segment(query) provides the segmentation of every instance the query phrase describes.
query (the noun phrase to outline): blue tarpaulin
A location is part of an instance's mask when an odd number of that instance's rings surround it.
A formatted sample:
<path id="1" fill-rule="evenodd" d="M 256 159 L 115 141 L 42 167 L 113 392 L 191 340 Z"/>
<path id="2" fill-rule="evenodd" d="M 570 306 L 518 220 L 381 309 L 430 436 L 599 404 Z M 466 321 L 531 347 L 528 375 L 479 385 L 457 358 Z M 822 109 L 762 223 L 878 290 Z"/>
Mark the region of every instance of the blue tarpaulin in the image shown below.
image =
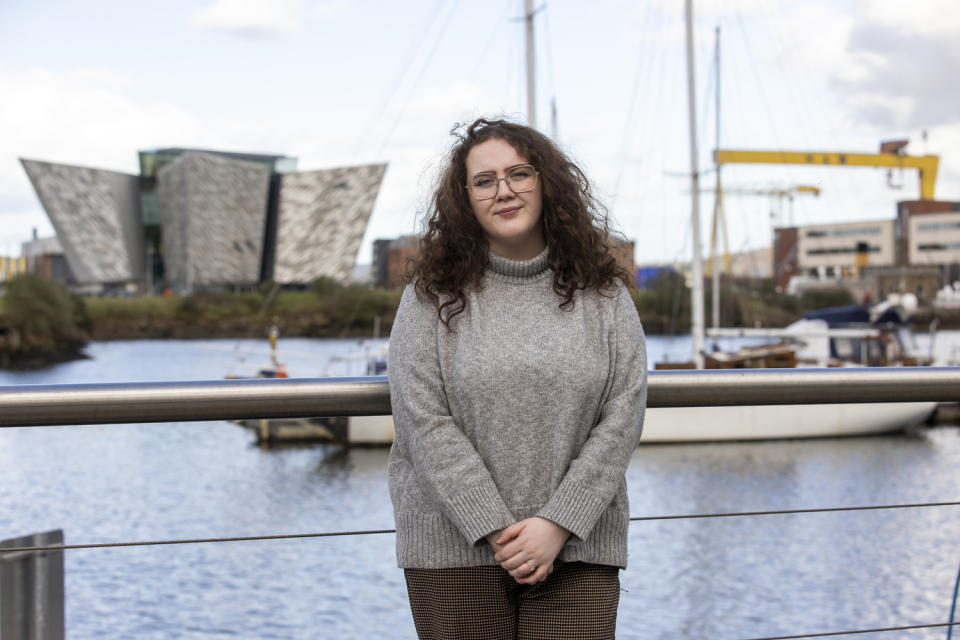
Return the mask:
<path id="1" fill-rule="evenodd" d="M 671 273 L 675 270 L 669 266 L 650 266 L 648 267 L 638 267 L 636 270 L 636 279 L 638 288 L 649 288 L 654 280 L 661 274 L 667 272 Z"/>

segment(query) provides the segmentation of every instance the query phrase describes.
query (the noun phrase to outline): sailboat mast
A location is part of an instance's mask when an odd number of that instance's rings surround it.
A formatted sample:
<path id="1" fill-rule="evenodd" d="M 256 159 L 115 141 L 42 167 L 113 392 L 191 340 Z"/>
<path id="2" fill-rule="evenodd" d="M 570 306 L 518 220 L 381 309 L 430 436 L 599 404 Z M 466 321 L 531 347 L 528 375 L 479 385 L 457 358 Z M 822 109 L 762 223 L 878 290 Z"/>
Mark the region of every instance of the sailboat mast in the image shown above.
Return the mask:
<path id="1" fill-rule="evenodd" d="M 535 57 L 534 34 L 534 13 L 533 0 L 525 0 L 526 44 L 527 88 L 527 99 L 528 125 L 533 128 L 536 128 L 536 107 L 535 84 Z"/>
<path id="2" fill-rule="evenodd" d="M 556 102 L 556 98 L 551 98 L 551 137 L 555 143 L 559 143 L 558 123 Z"/>
<path id="3" fill-rule="evenodd" d="M 720 219 L 723 214 L 723 200 L 721 176 L 721 166 L 718 162 L 715 167 L 716 175 L 714 213 L 711 244 L 712 250 L 712 327 L 719 328 L 720 324 L 720 266 L 719 247 Z M 720 29 L 718 25 L 715 30 L 715 59 L 716 135 L 716 149 L 720 149 L 720 99 Z M 726 233 L 723 234 L 726 240 Z"/>
<path id="4" fill-rule="evenodd" d="M 686 0 L 685 9 L 687 61 L 688 100 L 691 175 L 692 213 L 692 242 L 693 248 L 692 271 L 692 315 L 693 359 L 699 369 L 704 367 L 704 306 L 703 267 L 701 253 L 699 205 L 699 180 L 697 138 L 696 131 L 694 58 L 693 49 L 692 0 Z"/>

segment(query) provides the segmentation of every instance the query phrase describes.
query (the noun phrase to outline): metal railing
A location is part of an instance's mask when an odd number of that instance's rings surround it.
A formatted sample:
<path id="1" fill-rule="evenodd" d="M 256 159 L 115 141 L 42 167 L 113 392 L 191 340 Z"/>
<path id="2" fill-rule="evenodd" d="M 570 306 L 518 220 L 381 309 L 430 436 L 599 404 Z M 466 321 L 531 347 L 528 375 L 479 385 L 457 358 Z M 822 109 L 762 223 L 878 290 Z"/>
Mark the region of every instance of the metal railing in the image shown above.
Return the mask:
<path id="1" fill-rule="evenodd" d="M 183 382 L 0 386 L 0 427 L 223 420 L 328 416 L 389 415 L 391 410 L 386 376 L 353 378 L 224 380 Z M 930 401 L 937 402 L 960 401 L 960 368 L 900 367 L 888 368 L 691 370 L 649 372 L 647 404 L 649 408 L 753 405 L 873 403 Z"/>
<path id="2" fill-rule="evenodd" d="M 0 427 L 222 420 L 327 416 L 388 415 L 391 411 L 387 377 L 356 378 L 222 380 L 190 382 L 0 386 Z M 648 376 L 648 408 L 718 406 L 916 402 L 960 402 L 960 368 L 918 368 L 880 368 L 653 371 Z M 87 548 L 206 543 L 392 533 L 392 529 L 181 540 L 161 540 L 70 545 L 27 545 L 0 550 L 0 556 Z M 959 506 L 960 501 L 949 502 L 816 508 L 632 517 L 630 521 L 767 515 L 835 511 Z M 778 640 L 949 627 L 957 625 L 952 618 L 945 622 L 772 636 L 752 640 Z"/>

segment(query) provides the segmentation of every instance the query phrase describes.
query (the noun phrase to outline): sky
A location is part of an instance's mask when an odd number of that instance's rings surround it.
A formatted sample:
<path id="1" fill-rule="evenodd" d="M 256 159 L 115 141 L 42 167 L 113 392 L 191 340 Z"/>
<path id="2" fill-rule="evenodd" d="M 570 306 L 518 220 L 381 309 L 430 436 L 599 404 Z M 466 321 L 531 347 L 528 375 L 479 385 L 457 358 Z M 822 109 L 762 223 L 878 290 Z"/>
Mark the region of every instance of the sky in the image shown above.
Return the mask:
<path id="1" fill-rule="evenodd" d="M 20 164 L 21 157 L 137 173 L 137 151 L 167 146 L 295 155 L 302 171 L 386 161 L 388 168 L 358 256 L 359 263 L 370 263 L 372 241 L 418 232 L 432 182 L 452 141 L 451 127 L 483 115 L 527 121 L 523 0 L 404 0 L 168 0 L 159 4 L 111 0 L 4 0 L 0 5 L 0 255 L 16 255 L 35 227 L 42 237 L 54 232 Z M 694 0 L 696 122 L 702 187 L 713 187 L 712 148 L 720 147 L 776 150 L 876 152 L 882 140 L 909 138 L 908 153 L 940 155 L 937 199 L 960 200 L 960 16 L 948 0 Z M 535 23 L 537 123 L 588 173 L 616 228 L 635 242 L 635 259 L 641 264 L 690 259 L 690 159 L 683 0 L 539 0 Z M 915 171 L 889 177 L 883 169 L 729 165 L 722 169 L 729 249 L 736 251 L 770 246 L 773 225 L 892 219 L 897 201 L 920 197 Z M 792 201 L 738 192 L 780 190 L 803 184 L 820 187 L 821 196 L 798 195 Z M 713 194 L 700 195 L 704 247 L 713 207 Z M 715 34 L 720 29 L 719 83 L 716 79 Z"/>

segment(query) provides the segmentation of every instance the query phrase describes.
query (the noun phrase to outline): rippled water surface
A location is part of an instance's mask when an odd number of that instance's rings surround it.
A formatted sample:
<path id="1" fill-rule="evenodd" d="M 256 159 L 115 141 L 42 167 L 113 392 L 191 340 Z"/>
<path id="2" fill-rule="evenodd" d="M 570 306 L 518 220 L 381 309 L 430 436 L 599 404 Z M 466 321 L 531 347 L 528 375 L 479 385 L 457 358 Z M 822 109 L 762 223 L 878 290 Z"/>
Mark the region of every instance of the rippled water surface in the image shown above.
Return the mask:
<path id="1" fill-rule="evenodd" d="M 385 474 L 387 450 L 322 446 L 276 450 L 258 449 L 251 432 L 225 422 L 0 429 L 0 539 L 61 527 L 68 543 L 211 537 L 393 528 Z M 623 573 L 618 638 L 741 638 L 946 621 L 960 556 L 960 507 L 638 522 L 630 528 L 630 567 Z M 66 551 L 67 633 L 69 638 L 414 638 L 401 572 L 394 567 L 393 536 L 365 536 Z M 644 446 L 636 451 L 627 475 L 633 516 L 958 500 L 960 496 L 960 430 L 947 426 L 913 435 L 835 440 Z M 248 354 L 257 344 L 246 341 L 138 341 L 91 344 L 91 358 L 36 372 L 0 372 L 0 384 L 210 379 L 255 368 L 266 356 Z M 355 351 L 356 341 L 283 340 L 282 355 L 295 375 L 359 375 L 363 362 L 329 363 L 329 356 Z M 670 350 L 680 359 L 683 344 L 650 338 L 651 360 Z M 946 638 L 944 629 L 856 637 Z M 248 358 L 240 365 L 232 353 L 237 346 Z"/>

